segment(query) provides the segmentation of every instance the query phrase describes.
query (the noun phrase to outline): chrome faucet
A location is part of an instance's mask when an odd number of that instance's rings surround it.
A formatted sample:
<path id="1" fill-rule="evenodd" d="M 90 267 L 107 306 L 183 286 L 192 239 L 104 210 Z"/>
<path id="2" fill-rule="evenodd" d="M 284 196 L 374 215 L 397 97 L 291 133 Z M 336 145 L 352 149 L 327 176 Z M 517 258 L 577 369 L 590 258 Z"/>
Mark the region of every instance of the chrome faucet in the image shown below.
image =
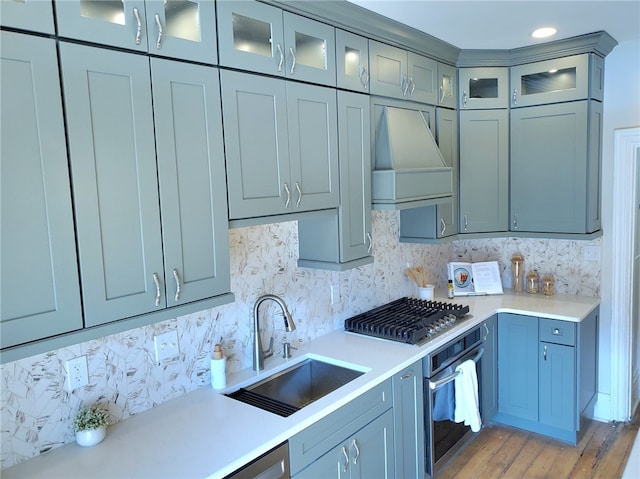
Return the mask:
<path id="1" fill-rule="evenodd" d="M 264 369 L 264 359 L 273 356 L 273 337 L 271 340 L 269 349 L 265 351 L 262 347 L 262 343 L 260 335 L 259 307 L 265 300 L 272 300 L 280 306 L 284 317 L 286 332 L 294 331 L 296 327 L 292 317 L 284 301 L 279 296 L 268 294 L 258 297 L 254 305 L 253 312 L 253 327 L 254 331 L 253 352 L 253 370 L 258 371 Z"/>

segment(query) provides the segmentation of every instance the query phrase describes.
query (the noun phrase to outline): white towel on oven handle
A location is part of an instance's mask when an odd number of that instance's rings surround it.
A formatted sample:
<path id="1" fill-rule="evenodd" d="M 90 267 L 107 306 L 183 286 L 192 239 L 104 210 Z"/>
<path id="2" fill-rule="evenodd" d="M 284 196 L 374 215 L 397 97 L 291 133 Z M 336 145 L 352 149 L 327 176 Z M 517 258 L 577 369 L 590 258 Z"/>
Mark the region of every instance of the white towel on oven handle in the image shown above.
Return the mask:
<path id="1" fill-rule="evenodd" d="M 471 359 L 465 361 L 456 367 L 456 371 L 462 372 L 454 379 L 455 395 L 455 407 L 454 420 L 458 423 L 464 421 L 465 425 L 470 426 L 473 432 L 479 432 L 482 423 L 479 411 L 478 388 L 476 368 L 476 363 Z"/>

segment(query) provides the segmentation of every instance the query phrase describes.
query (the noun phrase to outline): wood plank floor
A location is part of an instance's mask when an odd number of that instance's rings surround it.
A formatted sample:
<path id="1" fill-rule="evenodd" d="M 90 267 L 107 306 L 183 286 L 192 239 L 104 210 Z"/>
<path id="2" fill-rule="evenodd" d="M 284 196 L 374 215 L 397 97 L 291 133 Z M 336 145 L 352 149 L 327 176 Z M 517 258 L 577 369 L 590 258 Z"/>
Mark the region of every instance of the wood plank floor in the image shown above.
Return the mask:
<path id="1" fill-rule="evenodd" d="M 436 479 L 532 479 L 536 478 L 559 479 L 614 479 L 622 476 L 632 446 L 640 425 L 640 407 L 630 423 L 606 423 L 591 421 L 578 445 L 574 447 L 543 436 L 513 428 L 492 423 L 488 425 L 477 435 L 457 455 L 450 459 L 443 469 L 438 473 Z M 640 468 L 637 475 L 640 479 Z"/>

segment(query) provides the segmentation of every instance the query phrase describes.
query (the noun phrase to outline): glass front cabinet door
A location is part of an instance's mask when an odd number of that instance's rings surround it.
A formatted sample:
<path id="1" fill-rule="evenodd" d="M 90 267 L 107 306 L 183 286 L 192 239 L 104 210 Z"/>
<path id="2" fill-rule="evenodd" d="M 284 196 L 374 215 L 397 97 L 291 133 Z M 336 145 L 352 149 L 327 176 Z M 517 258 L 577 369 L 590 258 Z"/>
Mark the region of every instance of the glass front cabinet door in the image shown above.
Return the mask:
<path id="1" fill-rule="evenodd" d="M 511 107 L 518 107 L 586 99 L 595 99 L 602 102 L 603 95 L 604 59 L 594 54 L 577 55 L 512 67 L 511 72 Z"/>
<path id="2" fill-rule="evenodd" d="M 111 0 L 96 1 L 91 0 L 56 0 L 56 14 L 60 36 L 165 56 L 213 64 L 217 64 L 217 51 L 214 3 L 208 0 Z"/>
<path id="3" fill-rule="evenodd" d="M 220 64 L 249 71 L 292 78 L 326 85 L 335 86 L 335 31 L 334 27 L 287 12 L 283 12 L 276 7 L 252 1 L 219 1 L 218 5 L 218 26 L 220 49 Z"/>
<path id="4" fill-rule="evenodd" d="M 509 104 L 509 73 L 507 67 L 482 67 L 478 68 L 461 68 L 459 72 L 459 87 L 460 109 L 483 109 L 508 108 Z"/>
<path id="5" fill-rule="evenodd" d="M 360 92 L 369 92 L 369 58 L 368 39 L 352 33 L 337 29 L 336 34 L 337 87 Z"/>

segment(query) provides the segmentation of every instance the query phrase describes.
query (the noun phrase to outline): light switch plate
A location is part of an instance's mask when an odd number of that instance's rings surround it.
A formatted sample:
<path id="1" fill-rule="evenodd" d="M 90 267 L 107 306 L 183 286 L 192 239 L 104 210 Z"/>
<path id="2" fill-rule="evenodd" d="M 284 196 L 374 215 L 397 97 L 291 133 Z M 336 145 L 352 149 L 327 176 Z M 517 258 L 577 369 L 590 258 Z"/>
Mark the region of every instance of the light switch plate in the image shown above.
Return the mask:
<path id="1" fill-rule="evenodd" d="M 179 349 L 177 331 L 173 330 L 156 336 L 154 337 L 155 355 L 156 362 L 159 364 L 164 360 L 175 358 L 179 356 Z"/>

